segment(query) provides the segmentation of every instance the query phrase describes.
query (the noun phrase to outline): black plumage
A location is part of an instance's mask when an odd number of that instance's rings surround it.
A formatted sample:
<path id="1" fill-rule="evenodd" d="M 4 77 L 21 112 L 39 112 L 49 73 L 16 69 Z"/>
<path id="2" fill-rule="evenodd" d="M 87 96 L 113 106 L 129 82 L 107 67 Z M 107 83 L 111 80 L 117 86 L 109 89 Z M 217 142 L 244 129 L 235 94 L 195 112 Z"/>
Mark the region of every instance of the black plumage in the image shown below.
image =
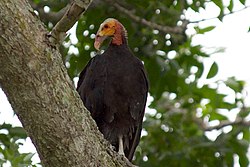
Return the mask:
<path id="1" fill-rule="evenodd" d="M 80 75 L 77 87 L 77 89 L 84 104 L 89 111 L 96 122 L 99 129 L 106 139 L 119 151 L 119 136 L 122 138 L 123 150 L 126 157 L 131 161 L 135 150 L 139 142 L 142 128 L 142 124 L 146 102 L 148 89 L 148 82 L 144 67 L 141 61 L 131 53 L 126 41 L 126 37 L 123 35 L 122 44 L 118 45 L 111 43 L 104 53 L 96 56 L 90 60 Z"/>

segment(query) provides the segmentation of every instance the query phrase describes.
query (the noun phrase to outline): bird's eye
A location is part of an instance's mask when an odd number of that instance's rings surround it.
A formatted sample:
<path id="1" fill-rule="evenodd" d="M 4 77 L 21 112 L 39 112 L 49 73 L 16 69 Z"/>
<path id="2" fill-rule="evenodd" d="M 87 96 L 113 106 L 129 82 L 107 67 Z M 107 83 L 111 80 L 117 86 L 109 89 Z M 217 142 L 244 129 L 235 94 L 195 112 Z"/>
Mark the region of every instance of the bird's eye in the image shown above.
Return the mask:
<path id="1" fill-rule="evenodd" d="M 105 23 L 104 28 L 108 28 L 110 27 L 106 24 Z"/>

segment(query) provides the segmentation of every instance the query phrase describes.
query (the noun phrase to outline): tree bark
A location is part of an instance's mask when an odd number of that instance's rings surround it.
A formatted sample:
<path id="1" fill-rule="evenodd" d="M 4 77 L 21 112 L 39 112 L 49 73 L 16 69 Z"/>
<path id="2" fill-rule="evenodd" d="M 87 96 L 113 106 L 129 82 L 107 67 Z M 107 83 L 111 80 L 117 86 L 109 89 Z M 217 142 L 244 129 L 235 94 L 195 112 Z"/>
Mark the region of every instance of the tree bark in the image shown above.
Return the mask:
<path id="1" fill-rule="evenodd" d="M 119 166 L 130 166 L 117 155 L 110 147 L 106 140 L 102 137 L 89 113 L 84 107 L 82 102 L 77 94 L 64 66 L 60 55 L 57 49 L 51 46 L 46 36 L 47 32 L 37 16 L 34 14 L 32 9 L 26 0 L 0 0 L 0 84 L 7 96 L 13 108 L 33 142 L 38 152 L 43 166 L 55 167 L 62 166 L 68 167 L 83 166 L 102 166 L 106 167 Z"/>

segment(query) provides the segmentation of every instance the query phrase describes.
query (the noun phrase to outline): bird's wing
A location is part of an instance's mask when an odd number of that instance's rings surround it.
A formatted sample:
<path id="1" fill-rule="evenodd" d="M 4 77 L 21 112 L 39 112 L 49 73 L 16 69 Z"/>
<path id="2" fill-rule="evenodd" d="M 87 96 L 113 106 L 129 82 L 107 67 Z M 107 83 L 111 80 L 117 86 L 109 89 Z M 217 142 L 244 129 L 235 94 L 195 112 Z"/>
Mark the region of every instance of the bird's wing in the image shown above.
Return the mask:
<path id="1" fill-rule="evenodd" d="M 81 73 L 79 77 L 79 80 L 77 86 L 77 90 L 85 106 L 90 112 L 92 117 L 98 122 L 97 119 L 101 119 L 100 114 L 102 114 L 103 108 L 103 81 L 105 77 L 104 72 L 103 73 L 104 67 L 103 62 L 100 58 L 102 57 L 98 55 L 95 56 L 95 57 L 91 59 Z"/>
<path id="2" fill-rule="evenodd" d="M 132 136 L 129 140 L 129 148 L 127 152 L 125 149 L 125 153 L 130 161 L 132 160 L 134 153 L 136 148 L 139 143 L 141 134 L 143 118 L 145 110 L 146 102 L 147 98 L 147 94 L 149 87 L 149 85 L 145 70 L 142 64 L 140 66 L 139 77 L 137 77 L 141 80 L 139 82 L 140 87 L 139 89 L 140 93 L 139 94 L 135 93 L 135 95 L 138 97 L 132 97 L 131 101 L 130 102 L 130 113 L 131 115 L 138 123 L 133 132 L 132 131 Z"/>
<path id="3" fill-rule="evenodd" d="M 79 93 L 79 89 L 85 77 L 86 72 L 89 67 L 91 64 L 94 58 L 91 58 L 88 62 L 86 66 L 84 68 L 82 72 L 80 73 L 79 78 L 77 85 L 76 91 L 77 90 Z"/>
<path id="4" fill-rule="evenodd" d="M 130 100 L 130 113 L 133 118 L 133 119 L 138 120 L 141 118 L 139 117 L 143 117 L 146 103 L 147 98 L 147 94 L 149 87 L 148 80 L 143 66 L 141 66 L 139 72 L 136 86 L 132 93 L 131 92 L 132 97 Z"/>

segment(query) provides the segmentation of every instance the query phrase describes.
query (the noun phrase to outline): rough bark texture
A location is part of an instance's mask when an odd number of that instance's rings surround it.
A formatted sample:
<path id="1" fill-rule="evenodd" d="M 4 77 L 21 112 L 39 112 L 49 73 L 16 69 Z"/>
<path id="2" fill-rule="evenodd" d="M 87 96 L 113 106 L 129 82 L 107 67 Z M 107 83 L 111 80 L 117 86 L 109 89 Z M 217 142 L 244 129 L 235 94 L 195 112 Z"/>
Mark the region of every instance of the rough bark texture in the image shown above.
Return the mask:
<path id="1" fill-rule="evenodd" d="M 90 117 L 89 113 L 84 107 L 77 94 L 67 73 L 58 50 L 51 47 L 46 37 L 47 32 L 42 24 L 29 5 L 26 0 L 0 0 L 0 84 L 7 96 L 12 106 L 38 151 L 43 166 L 55 167 L 62 166 L 72 167 L 79 166 L 129 166 L 115 153 L 110 148 L 97 129 L 95 123 Z"/>

